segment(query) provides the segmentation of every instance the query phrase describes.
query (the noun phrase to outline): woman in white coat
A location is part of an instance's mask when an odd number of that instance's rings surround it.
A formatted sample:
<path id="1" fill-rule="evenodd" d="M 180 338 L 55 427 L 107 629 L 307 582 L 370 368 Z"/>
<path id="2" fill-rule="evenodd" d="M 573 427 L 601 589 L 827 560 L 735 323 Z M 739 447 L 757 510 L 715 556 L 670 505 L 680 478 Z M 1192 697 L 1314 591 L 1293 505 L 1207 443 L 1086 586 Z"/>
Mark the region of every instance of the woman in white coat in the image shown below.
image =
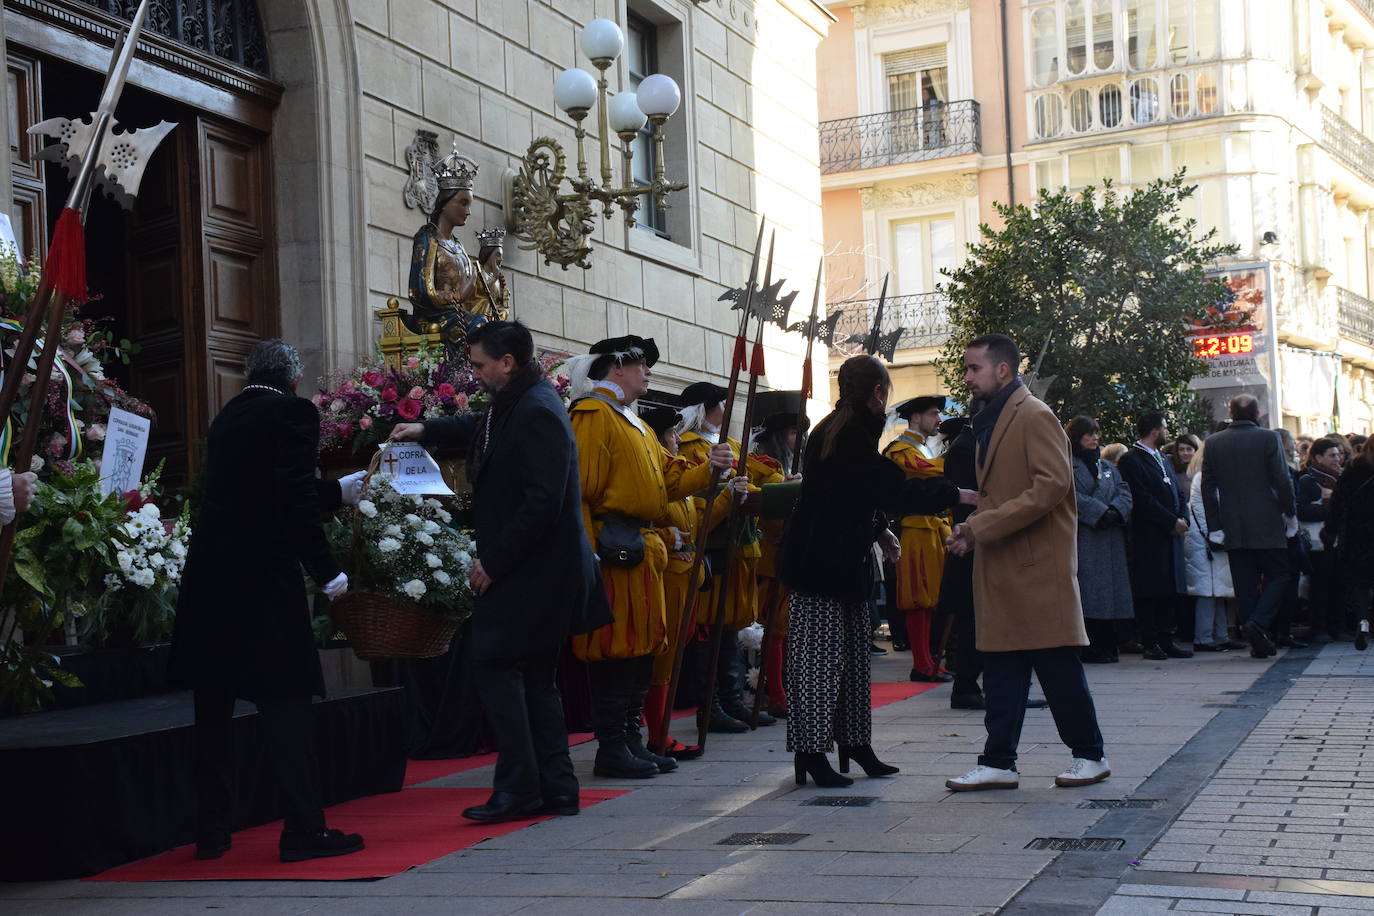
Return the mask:
<path id="1" fill-rule="evenodd" d="M 1208 540 L 1208 531 L 1202 499 L 1202 487 L 1192 485 L 1189 500 L 1189 526 L 1185 539 L 1184 549 L 1188 595 L 1196 596 L 1195 611 L 1195 636 L 1193 645 L 1194 651 L 1224 651 L 1231 648 L 1228 635 L 1228 612 L 1235 594 L 1228 557 L 1222 552 L 1213 550 Z M 1188 465 L 1188 477 L 1191 482 L 1200 475 L 1206 442 L 1202 442 Z"/>

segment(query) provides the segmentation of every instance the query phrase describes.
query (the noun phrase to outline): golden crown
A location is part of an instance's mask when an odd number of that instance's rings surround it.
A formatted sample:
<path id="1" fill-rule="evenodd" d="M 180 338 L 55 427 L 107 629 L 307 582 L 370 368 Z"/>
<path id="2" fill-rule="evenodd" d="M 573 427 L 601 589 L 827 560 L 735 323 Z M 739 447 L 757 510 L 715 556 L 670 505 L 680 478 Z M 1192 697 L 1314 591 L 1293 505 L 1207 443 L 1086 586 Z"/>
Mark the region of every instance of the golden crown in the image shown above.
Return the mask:
<path id="1" fill-rule="evenodd" d="M 444 191 L 463 189 L 472 190 L 479 167 L 474 160 L 458 152 L 456 139 L 455 138 L 453 150 L 449 155 L 434 164 L 433 169 L 439 190 Z"/>

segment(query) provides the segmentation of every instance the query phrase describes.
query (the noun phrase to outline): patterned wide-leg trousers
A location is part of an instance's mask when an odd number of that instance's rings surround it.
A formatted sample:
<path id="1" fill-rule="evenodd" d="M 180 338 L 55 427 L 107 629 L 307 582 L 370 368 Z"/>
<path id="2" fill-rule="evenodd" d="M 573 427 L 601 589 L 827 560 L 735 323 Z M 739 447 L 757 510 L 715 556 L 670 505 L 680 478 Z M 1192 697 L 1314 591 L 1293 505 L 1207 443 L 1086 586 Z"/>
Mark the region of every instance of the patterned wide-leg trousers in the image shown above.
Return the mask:
<path id="1" fill-rule="evenodd" d="M 868 604 L 862 601 L 849 603 L 794 591 L 790 596 L 786 683 L 789 706 L 787 724 L 787 751 L 795 753 L 828 753 L 836 741 L 842 745 L 865 745 L 871 743 L 870 659 L 871 633 Z"/>

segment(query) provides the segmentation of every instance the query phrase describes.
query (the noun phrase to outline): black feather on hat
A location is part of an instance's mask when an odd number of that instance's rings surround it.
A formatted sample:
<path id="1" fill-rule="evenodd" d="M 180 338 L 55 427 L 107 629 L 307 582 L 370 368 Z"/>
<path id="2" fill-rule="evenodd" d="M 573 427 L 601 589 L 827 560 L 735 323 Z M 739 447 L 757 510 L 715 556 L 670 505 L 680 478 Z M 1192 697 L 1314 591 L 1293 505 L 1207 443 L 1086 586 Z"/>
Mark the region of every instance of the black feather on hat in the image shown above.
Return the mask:
<path id="1" fill-rule="evenodd" d="M 945 396 L 920 396 L 903 402 L 895 406 L 894 410 L 897 416 L 907 420 L 914 414 L 921 413 L 933 408 L 937 408 L 942 411 L 946 408 L 947 400 Z"/>

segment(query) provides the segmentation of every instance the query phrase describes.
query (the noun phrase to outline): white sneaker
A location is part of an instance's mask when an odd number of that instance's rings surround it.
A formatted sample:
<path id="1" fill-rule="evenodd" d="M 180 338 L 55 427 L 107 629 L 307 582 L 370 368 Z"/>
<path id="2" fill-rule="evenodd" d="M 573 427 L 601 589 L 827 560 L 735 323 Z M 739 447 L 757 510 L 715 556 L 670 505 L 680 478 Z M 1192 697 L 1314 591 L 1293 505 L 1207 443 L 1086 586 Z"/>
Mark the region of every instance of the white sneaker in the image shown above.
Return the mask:
<path id="1" fill-rule="evenodd" d="M 945 786 L 952 791 L 974 791 L 992 789 L 1014 789 L 1019 787 L 1019 775 L 1016 770 L 994 768 L 980 765 L 963 776 L 947 780 Z"/>
<path id="2" fill-rule="evenodd" d="M 1092 785 L 1100 782 L 1112 775 L 1106 757 L 1099 761 L 1095 761 L 1076 757 L 1071 759 L 1069 767 L 1055 778 L 1055 785 L 1062 787 L 1072 787 Z"/>

